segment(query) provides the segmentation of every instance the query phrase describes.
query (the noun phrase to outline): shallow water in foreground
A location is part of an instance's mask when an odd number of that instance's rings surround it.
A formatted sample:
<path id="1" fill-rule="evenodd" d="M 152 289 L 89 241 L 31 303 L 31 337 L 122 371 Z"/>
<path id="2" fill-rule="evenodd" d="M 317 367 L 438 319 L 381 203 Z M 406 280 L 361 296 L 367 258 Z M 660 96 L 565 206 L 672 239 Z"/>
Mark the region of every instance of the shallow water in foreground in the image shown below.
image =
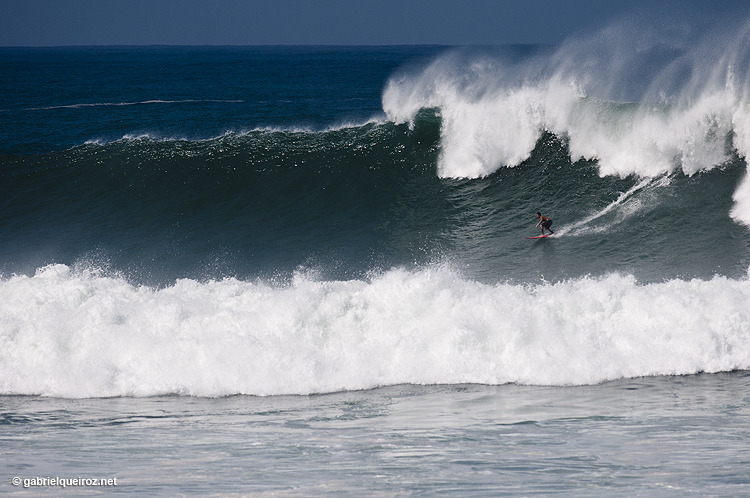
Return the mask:
<path id="1" fill-rule="evenodd" d="M 380 389 L 309 396 L 238 396 L 218 398 L 175 397 L 84 399 L 78 400 L 23 396 L 0 396 L 4 469 L 0 492 L 18 496 L 63 495 L 60 487 L 15 487 L 10 484 L 12 477 L 117 477 L 117 486 L 65 488 L 64 495 L 109 493 L 158 496 L 190 494 L 215 495 L 329 496 L 334 495 L 437 495 L 480 496 L 552 494 L 574 496 L 685 496 L 692 495 L 737 496 L 750 491 L 750 372 L 631 379 L 584 387 L 530 387 L 513 385 L 395 386 Z"/>

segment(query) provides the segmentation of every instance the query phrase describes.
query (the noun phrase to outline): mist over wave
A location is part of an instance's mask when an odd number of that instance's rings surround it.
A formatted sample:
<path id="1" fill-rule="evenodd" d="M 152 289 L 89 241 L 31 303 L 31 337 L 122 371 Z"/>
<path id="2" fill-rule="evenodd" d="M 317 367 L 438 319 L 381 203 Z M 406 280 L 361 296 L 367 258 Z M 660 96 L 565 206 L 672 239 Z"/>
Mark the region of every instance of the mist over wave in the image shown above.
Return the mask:
<path id="1" fill-rule="evenodd" d="M 0 333 L 1 393 L 75 397 L 180 394 L 204 396 L 302 394 L 350 390 L 405 383 L 423 384 L 458 383 L 557 385 L 591 384 L 624 377 L 727 371 L 750 368 L 750 280 L 744 279 L 679 280 L 643 285 L 626 276 L 583 278 L 552 284 L 524 285 L 485 285 L 464 278 L 448 267 L 436 266 L 416 271 L 394 269 L 363 280 L 319 281 L 312 275 L 299 274 L 288 284 L 230 279 L 202 282 L 184 279 L 164 289 L 132 285 L 122 278 L 56 264 L 39 270 L 34 276 L 17 276 L 0 281 Z"/>
<path id="2" fill-rule="evenodd" d="M 571 39 L 557 49 L 542 49 L 529 56 L 513 58 L 487 50 L 461 49 L 446 53 L 421 70 L 401 71 L 389 80 L 382 96 L 384 110 L 392 121 L 413 123 L 422 109 L 436 109 L 441 119 L 441 151 L 438 160 L 438 174 L 445 178 L 476 178 L 488 176 L 502 167 L 513 167 L 528 159 L 543 132 L 551 132 L 567 140 L 571 160 L 596 159 L 600 175 L 654 177 L 678 171 L 690 176 L 728 163 L 735 153 L 746 158 L 750 151 L 750 23 L 721 24 L 699 32 L 689 29 L 677 30 L 625 20 L 592 35 Z M 731 217 L 745 224 L 750 224 L 750 181 L 746 178 L 735 192 Z"/>

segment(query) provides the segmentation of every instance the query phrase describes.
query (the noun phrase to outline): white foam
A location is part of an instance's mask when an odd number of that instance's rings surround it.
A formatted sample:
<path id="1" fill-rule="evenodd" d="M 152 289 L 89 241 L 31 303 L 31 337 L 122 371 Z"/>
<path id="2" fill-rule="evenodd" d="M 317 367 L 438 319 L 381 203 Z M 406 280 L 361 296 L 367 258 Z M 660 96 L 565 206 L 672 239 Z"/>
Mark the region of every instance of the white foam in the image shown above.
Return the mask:
<path id="1" fill-rule="evenodd" d="M 554 385 L 589 384 L 625 377 L 750 369 L 750 281 L 722 278 L 639 285 L 632 277 L 615 275 L 542 285 L 487 285 L 468 280 L 445 266 L 411 271 L 395 269 L 366 280 L 323 282 L 299 274 L 289 286 L 230 279 L 203 283 L 183 279 L 164 289 L 134 286 L 120 278 L 75 271 L 61 264 L 39 269 L 34 276 L 16 276 L 0 281 L 0 394 L 38 394 L 63 397 L 146 396 L 173 393 L 216 397 L 239 393 L 263 395 L 318 393 L 404 383 L 513 383 Z"/>
<path id="2" fill-rule="evenodd" d="M 742 180 L 733 195 L 734 204 L 730 212 L 730 216 L 737 221 L 750 227 L 750 168 L 748 168 Z M 744 104 L 742 108 L 737 110 L 733 117 L 733 127 L 735 131 L 735 135 L 734 142 L 737 149 L 746 159 L 750 156 L 750 104 Z"/>
<path id="3" fill-rule="evenodd" d="M 573 104 L 578 96 L 576 87 L 566 85 L 551 84 L 546 86 L 535 84 L 512 86 L 503 77 L 503 67 L 491 61 L 478 61 L 465 66 L 458 53 L 452 53 L 436 61 L 418 76 L 393 78 L 387 83 L 383 96 L 383 108 L 389 118 L 398 123 L 413 122 L 419 110 L 425 108 L 438 108 L 442 119 L 441 136 L 441 151 L 438 164 L 438 172 L 441 177 L 462 178 L 474 178 L 489 175 L 501 166 L 515 166 L 529 156 L 536 143 L 540 132 L 548 124 L 547 114 Z"/>

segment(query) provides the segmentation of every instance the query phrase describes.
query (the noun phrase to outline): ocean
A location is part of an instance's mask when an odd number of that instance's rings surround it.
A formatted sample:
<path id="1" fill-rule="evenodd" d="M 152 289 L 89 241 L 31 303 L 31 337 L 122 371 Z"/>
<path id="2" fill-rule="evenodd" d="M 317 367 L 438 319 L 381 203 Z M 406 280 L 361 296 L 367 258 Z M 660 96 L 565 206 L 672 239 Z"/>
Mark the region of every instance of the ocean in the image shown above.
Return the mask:
<path id="1" fill-rule="evenodd" d="M 1 493 L 25 496 L 72 494 L 336 496 L 357 495 L 560 496 L 735 496 L 750 493 L 750 221 L 750 34 L 741 28 L 689 43 L 618 26 L 555 46 L 439 47 L 106 47 L 0 48 L 0 452 L 3 456 Z M 537 211 L 553 220 L 554 235 L 537 241 Z"/>

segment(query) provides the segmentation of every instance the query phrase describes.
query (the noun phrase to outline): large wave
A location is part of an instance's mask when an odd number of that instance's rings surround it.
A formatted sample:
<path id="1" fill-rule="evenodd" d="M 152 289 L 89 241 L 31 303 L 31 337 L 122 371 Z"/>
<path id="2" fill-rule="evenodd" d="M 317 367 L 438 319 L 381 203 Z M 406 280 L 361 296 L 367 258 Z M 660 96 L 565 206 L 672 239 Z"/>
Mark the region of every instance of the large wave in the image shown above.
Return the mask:
<path id="1" fill-rule="evenodd" d="M 517 285 L 504 283 L 488 285 L 465 279 L 449 267 L 437 266 L 411 271 L 395 269 L 362 280 L 320 281 L 311 275 L 299 274 L 288 284 L 230 279 L 202 282 L 184 279 L 164 288 L 132 285 L 122 278 L 56 264 L 40 269 L 34 276 L 16 276 L 0 281 L 0 393 L 71 397 L 146 396 L 168 394 L 215 396 L 238 394 L 266 395 L 319 393 L 398 384 L 460 383 L 554 385 L 590 384 L 626 377 L 750 369 L 750 283 L 749 279 L 674 280 L 642 286 L 629 276 L 612 275 L 600 278 L 581 278 L 553 284 Z"/>
<path id="2" fill-rule="evenodd" d="M 566 139 L 572 159 L 597 159 L 600 175 L 654 177 L 678 171 L 690 176 L 725 164 L 736 154 L 746 157 L 750 154 L 750 24 L 726 25 L 702 32 L 639 26 L 626 20 L 593 35 L 570 40 L 556 50 L 541 51 L 531 57 L 510 58 L 489 52 L 464 49 L 447 53 L 419 72 L 402 72 L 389 79 L 383 94 L 383 107 L 391 121 L 413 123 L 421 109 L 437 109 L 442 120 L 438 175 L 448 178 L 475 178 L 490 175 L 499 168 L 516 166 L 528 158 L 542 133 L 548 131 Z M 731 217 L 750 226 L 750 179 L 746 178 L 736 191 Z"/>

